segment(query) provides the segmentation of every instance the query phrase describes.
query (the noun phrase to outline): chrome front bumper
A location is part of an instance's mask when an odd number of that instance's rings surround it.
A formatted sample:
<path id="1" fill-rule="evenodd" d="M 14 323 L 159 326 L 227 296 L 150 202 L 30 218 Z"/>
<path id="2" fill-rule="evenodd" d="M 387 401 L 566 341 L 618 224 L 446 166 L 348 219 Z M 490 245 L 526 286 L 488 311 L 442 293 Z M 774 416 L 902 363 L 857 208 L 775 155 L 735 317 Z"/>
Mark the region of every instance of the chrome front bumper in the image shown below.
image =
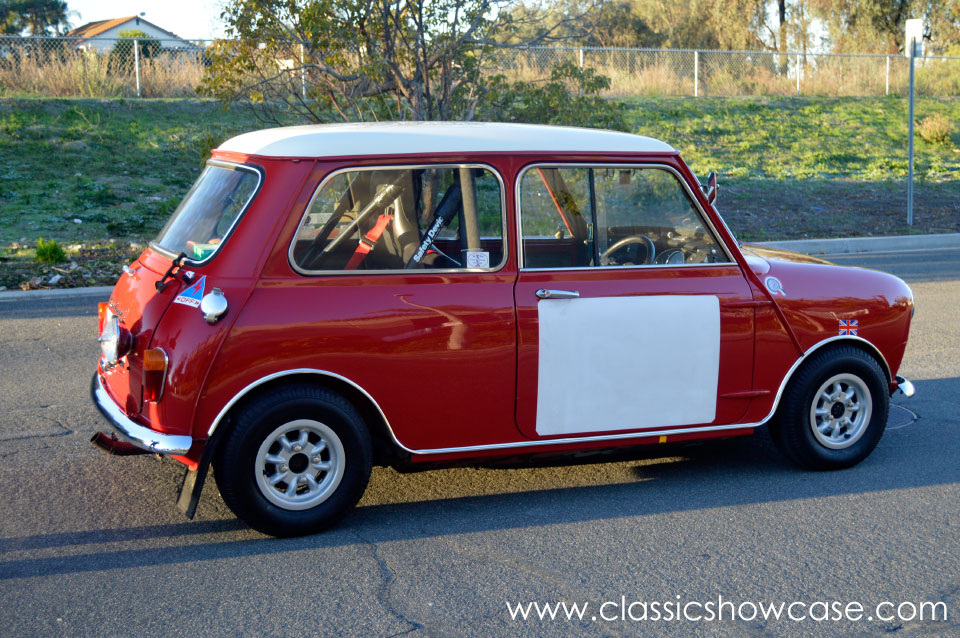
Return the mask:
<path id="1" fill-rule="evenodd" d="M 93 403 L 118 434 L 125 440 L 142 449 L 154 453 L 172 455 L 182 455 L 187 453 L 192 445 L 192 437 L 184 435 L 173 435 L 156 432 L 135 422 L 128 417 L 113 400 L 104 388 L 99 374 L 95 372 L 91 385 L 91 395 Z"/>
<path id="2" fill-rule="evenodd" d="M 914 395 L 915 391 L 913 384 L 908 380 L 901 376 L 897 375 L 896 378 L 897 385 L 897 389 L 907 397 L 911 397 Z"/>

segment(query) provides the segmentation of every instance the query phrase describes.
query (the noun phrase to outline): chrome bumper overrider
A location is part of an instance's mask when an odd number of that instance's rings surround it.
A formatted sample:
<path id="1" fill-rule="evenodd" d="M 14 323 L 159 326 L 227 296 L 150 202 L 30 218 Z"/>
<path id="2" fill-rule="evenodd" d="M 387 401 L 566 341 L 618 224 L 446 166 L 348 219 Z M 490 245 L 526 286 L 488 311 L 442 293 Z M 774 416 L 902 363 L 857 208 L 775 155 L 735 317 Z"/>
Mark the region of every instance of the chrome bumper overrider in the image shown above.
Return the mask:
<path id="1" fill-rule="evenodd" d="M 91 386 L 91 395 L 93 402 L 105 418 L 123 439 L 147 451 L 159 454 L 178 455 L 186 454 L 192 445 L 192 437 L 184 435 L 173 435 L 156 432 L 133 421 L 123 413 L 104 388 L 99 374 L 94 374 Z"/>
<path id="2" fill-rule="evenodd" d="M 896 378 L 897 385 L 897 389 L 907 397 L 911 397 L 914 395 L 915 391 L 913 384 L 908 380 L 901 376 L 897 375 Z"/>

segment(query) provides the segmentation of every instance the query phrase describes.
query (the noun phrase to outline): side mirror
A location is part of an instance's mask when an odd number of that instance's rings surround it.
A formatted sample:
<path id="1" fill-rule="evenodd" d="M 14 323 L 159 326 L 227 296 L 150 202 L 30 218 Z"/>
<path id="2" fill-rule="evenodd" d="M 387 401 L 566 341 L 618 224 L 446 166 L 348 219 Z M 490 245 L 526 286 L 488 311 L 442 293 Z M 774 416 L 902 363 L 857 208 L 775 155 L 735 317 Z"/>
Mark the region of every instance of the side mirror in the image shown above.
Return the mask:
<path id="1" fill-rule="evenodd" d="M 704 194 L 708 202 L 713 205 L 717 196 L 717 178 L 715 172 L 711 171 L 707 177 L 707 182 Z"/>

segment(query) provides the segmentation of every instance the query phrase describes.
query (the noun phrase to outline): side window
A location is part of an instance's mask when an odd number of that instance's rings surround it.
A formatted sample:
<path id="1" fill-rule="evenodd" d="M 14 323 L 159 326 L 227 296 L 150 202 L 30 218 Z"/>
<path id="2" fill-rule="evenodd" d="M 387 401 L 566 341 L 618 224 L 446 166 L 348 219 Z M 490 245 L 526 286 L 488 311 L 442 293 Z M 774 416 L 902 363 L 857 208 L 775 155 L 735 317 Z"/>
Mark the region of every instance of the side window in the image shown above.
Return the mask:
<path id="1" fill-rule="evenodd" d="M 521 179 L 520 202 L 522 221 L 523 248 L 526 267 L 569 267 L 592 265 L 590 249 L 592 222 L 589 181 L 590 169 L 574 168 L 534 167 L 524 172 Z"/>
<path id="2" fill-rule="evenodd" d="M 530 268 L 696 264 L 728 262 L 727 257 L 707 227 L 676 176 L 667 170 L 650 167 L 531 167 L 522 174 L 520 188 L 524 265 Z"/>
<path id="3" fill-rule="evenodd" d="M 504 261 L 503 215 L 500 182 L 490 169 L 470 166 L 435 166 L 426 168 L 358 170 L 340 172 L 324 181 L 304 214 L 290 250 L 291 261 L 303 272 L 331 271 L 432 269 L 497 269 Z"/>

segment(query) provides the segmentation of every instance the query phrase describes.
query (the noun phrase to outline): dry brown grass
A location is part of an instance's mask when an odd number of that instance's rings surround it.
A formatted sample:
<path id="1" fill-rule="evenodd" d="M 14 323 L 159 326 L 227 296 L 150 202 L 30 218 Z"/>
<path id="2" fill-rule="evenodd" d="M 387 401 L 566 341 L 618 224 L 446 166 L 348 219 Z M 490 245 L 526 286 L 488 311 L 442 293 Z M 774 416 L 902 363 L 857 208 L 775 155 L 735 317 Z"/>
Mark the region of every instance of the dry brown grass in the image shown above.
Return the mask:
<path id="1" fill-rule="evenodd" d="M 204 67 L 197 56 L 182 54 L 164 54 L 144 61 L 141 73 L 142 93 L 144 97 L 191 97 L 196 96 L 196 88 L 202 79 Z"/>
<path id="2" fill-rule="evenodd" d="M 58 97 L 136 97 L 136 74 L 131 64 L 121 69 L 111 67 L 109 55 L 87 51 L 70 50 L 58 52 L 17 51 L 0 58 L 0 94 Z M 189 97 L 197 95 L 195 89 L 203 74 L 203 66 L 198 56 L 174 53 L 162 53 L 156 57 L 141 61 L 141 97 Z"/>

